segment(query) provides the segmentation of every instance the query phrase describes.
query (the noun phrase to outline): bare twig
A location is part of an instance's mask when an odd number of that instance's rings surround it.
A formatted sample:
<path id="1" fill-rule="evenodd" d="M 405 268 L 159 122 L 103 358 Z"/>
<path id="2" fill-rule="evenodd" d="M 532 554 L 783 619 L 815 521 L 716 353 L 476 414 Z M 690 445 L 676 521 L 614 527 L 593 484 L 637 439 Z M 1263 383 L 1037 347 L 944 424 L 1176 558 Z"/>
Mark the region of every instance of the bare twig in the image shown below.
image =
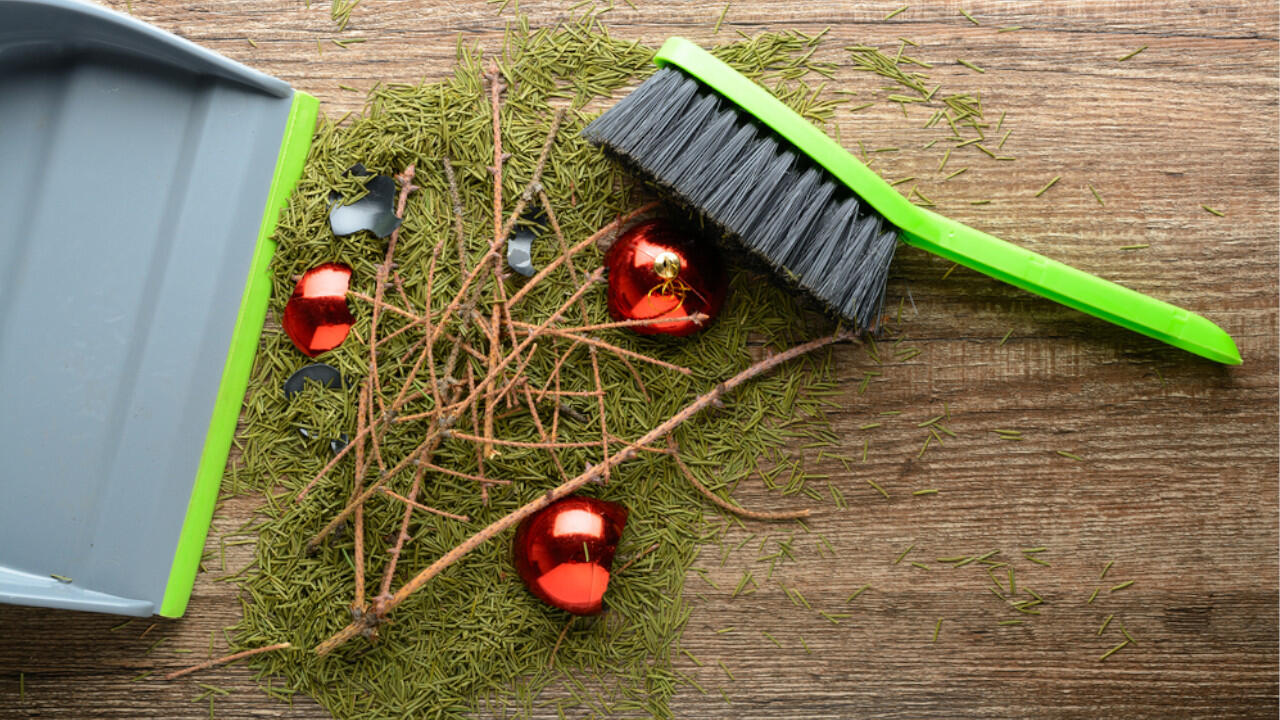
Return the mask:
<path id="1" fill-rule="evenodd" d="M 503 210 L 503 168 L 504 162 L 500 118 L 502 82 L 500 71 L 496 61 L 491 59 L 488 77 L 490 82 L 493 143 L 493 165 L 491 169 L 493 177 L 493 234 L 495 242 L 502 238 Z M 500 341 L 499 325 L 502 303 L 505 298 L 502 274 L 502 255 L 498 254 L 492 257 L 495 299 L 492 309 L 492 321 L 486 331 L 489 347 L 487 362 L 490 373 L 497 366 Z M 497 398 L 491 385 L 484 398 L 484 416 L 483 433 L 486 438 L 492 437 L 494 428 L 493 413 Z M 490 459 L 496 452 L 493 443 L 485 443 L 482 449 L 483 459 Z"/>
<path id="2" fill-rule="evenodd" d="M 295 502 L 302 500 L 317 483 L 326 476 L 328 472 L 340 462 L 356 445 L 364 440 L 373 430 L 377 425 L 376 421 L 367 425 L 352 438 L 345 447 L 340 450 L 326 464 L 299 492 L 295 497 Z"/>
<path id="3" fill-rule="evenodd" d="M 373 389 L 375 398 L 380 397 L 380 383 L 377 368 L 376 340 L 380 309 L 386 284 L 392 266 L 394 254 L 402 225 L 398 227 L 391 233 L 383 263 L 377 268 L 373 311 L 370 326 L 370 337 L 371 375 L 374 382 Z M 410 163 L 396 179 L 400 186 L 396 217 L 404 219 L 408 195 L 418 188 L 412 184 L 415 174 L 415 165 Z"/>
<path id="4" fill-rule="evenodd" d="M 365 580 L 363 524 L 364 516 L 362 505 L 356 509 L 354 517 L 354 540 L 355 596 L 352 607 L 360 611 L 365 610 Z M 357 414 L 358 418 L 358 432 L 366 427 L 371 382 L 366 382 L 360 389 Z M 363 478 L 367 460 L 364 456 L 364 440 L 356 449 L 356 465 L 355 482 L 352 493 L 353 497 L 357 496 L 362 492 Z"/>
<path id="5" fill-rule="evenodd" d="M 417 502 L 407 497 L 402 496 L 384 487 L 380 491 L 386 495 L 402 502 L 411 508 L 421 510 L 445 517 L 469 523 L 470 517 L 451 513 L 427 506 Z"/>
<path id="6" fill-rule="evenodd" d="M 501 234 L 504 240 L 513 230 L 523 213 L 527 204 L 538 190 L 542 188 L 540 181 L 560 126 L 565 115 L 565 109 L 559 108 L 555 112 L 547 135 L 535 165 L 534 172 L 519 197 L 515 207 L 509 215 L 507 221 L 501 228 Z M 535 277 L 528 282 L 534 283 L 539 278 Z"/>
<path id="7" fill-rule="evenodd" d="M 697 324 L 705 323 L 710 317 L 700 312 L 685 316 L 652 318 L 635 319 L 577 326 L 556 328 L 557 331 L 575 334 L 612 329 L 638 327 L 666 323 L 691 321 Z"/>
<path id="8" fill-rule="evenodd" d="M 489 443 L 510 447 L 529 449 L 561 449 L 578 448 L 601 447 L 602 440 L 596 440 L 572 442 L 527 442 L 496 438 L 488 438 L 454 430 L 449 433 L 449 438 L 464 440 L 482 444 Z"/>
<path id="9" fill-rule="evenodd" d="M 492 114 L 493 152 L 494 161 L 491 170 L 494 178 L 493 189 L 493 204 L 494 212 L 493 219 L 495 240 L 502 235 L 503 206 L 502 195 L 502 171 L 504 159 L 502 149 L 502 142 L 500 126 L 500 97 L 505 85 L 502 81 L 500 71 L 495 60 L 491 60 L 490 68 L 486 76 L 490 84 L 490 102 Z"/>
<path id="10" fill-rule="evenodd" d="M 687 375 L 693 374 L 691 369 L 644 355 L 595 338 L 581 335 L 554 327 L 543 327 L 539 329 L 527 323 L 516 321 L 514 324 L 517 329 L 524 332 L 532 332 L 536 330 L 541 334 L 551 335 L 568 339 L 605 350 L 616 355 L 629 357 Z"/>
<path id="11" fill-rule="evenodd" d="M 590 346 L 588 350 L 592 368 L 594 382 L 597 394 L 597 402 L 602 442 L 602 450 L 604 457 L 609 455 L 609 434 L 607 424 L 604 399 L 604 387 L 601 377 L 598 353 L 596 346 Z M 547 216 L 562 253 L 566 258 L 565 263 L 572 279 L 576 282 L 578 277 L 577 270 L 562 232 L 553 208 L 545 191 L 539 190 L 539 199 Z M 579 307 L 584 327 L 589 327 L 589 314 L 585 304 L 580 302 Z M 611 476 L 607 469 L 603 480 L 607 483 Z"/>
<path id="12" fill-rule="evenodd" d="M 628 569 L 636 562 L 645 556 L 656 550 L 660 547 L 660 543 L 654 543 L 632 557 L 620 568 L 614 571 L 613 575 L 616 576 L 620 575 Z"/>
<path id="13" fill-rule="evenodd" d="M 316 655 L 326 655 L 372 626 L 442 571 L 490 539 L 555 501 L 566 496 L 602 476 L 605 469 L 629 460 L 637 451 L 636 446 L 649 444 L 666 436 L 673 430 L 706 408 L 719 401 L 722 396 L 755 377 L 795 358 L 853 336 L 844 332 L 805 343 L 761 360 L 699 397 L 682 410 L 652 429 L 636 442 L 609 456 L 573 479 L 563 483 L 479 531 L 444 555 L 398 589 L 387 602 L 379 604 L 376 610 L 353 622 L 315 648 Z"/>
<path id="14" fill-rule="evenodd" d="M 544 145 L 543 152 L 533 174 L 514 211 L 502 228 L 502 232 L 490 244 L 486 252 L 477 265 L 467 273 L 454 297 L 446 307 L 434 333 L 429 335 L 429 343 L 437 341 L 458 308 L 470 294 L 472 286 L 482 272 L 497 255 L 508 237 L 534 188 L 539 186 L 546 159 L 554 140 L 564 113 L 560 111 L 555 115 Z M 535 276 L 518 292 L 517 296 L 533 287 L 542 278 Z M 508 303 L 514 303 L 515 296 Z"/>
<path id="15" fill-rule="evenodd" d="M 378 478 L 356 497 L 352 500 L 309 541 L 306 547 L 308 552 L 312 551 L 332 533 L 366 501 L 382 488 L 384 484 L 406 467 L 422 457 L 431 455 L 442 440 L 442 433 L 437 429 L 433 429 L 419 445 L 395 466 L 391 470 L 381 472 Z"/>
<path id="16" fill-rule="evenodd" d="M 553 667 L 556 654 L 569 629 L 576 619 L 576 616 L 570 616 L 570 617 L 563 627 L 552 649 L 548 663 L 548 667 Z"/>
<path id="17" fill-rule="evenodd" d="M 424 322 L 424 317 L 403 309 L 399 307 L 363 293 L 348 288 L 347 295 L 368 303 L 372 304 L 376 312 L 380 310 L 394 313 L 407 318 L 415 323 L 420 323 Z M 398 333 L 403 332 L 405 328 L 401 328 L 395 332 Z M 405 327 L 412 327 L 411 324 Z M 392 336 L 383 339 L 387 339 Z"/>
<path id="18" fill-rule="evenodd" d="M 543 426 L 528 382 L 523 382 L 521 388 L 527 403 L 528 410 L 541 440 L 545 444 L 550 444 L 551 441 Z M 569 477 L 554 447 L 551 447 L 549 452 L 562 480 L 568 480 Z"/>
<path id="19" fill-rule="evenodd" d="M 164 680 L 173 680 L 186 675 L 206 669 L 225 664 L 233 661 L 263 653 L 293 647 L 288 641 L 232 654 L 203 662 L 187 668 L 170 673 L 164 676 Z"/>
<path id="20" fill-rule="evenodd" d="M 459 268 L 465 273 L 467 261 L 465 249 L 464 212 L 456 178 L 452 164 L 447 156 L 442 162 L 447 181 L 449 186 L 453 209 L 454 225 L 459 261 Z"/>
<path id="21" fill-rule="evenodd" d="M 387 419 L 395 413 L 401 405 L 411 402 L 423 396 L 419 391 L 402 397 L 398 405 L 394 403 L 392 407 L 375 420 L 369 422 L 363 431 L 358 431 L 355 437 L 329 460 L 325 465 L 299 492 L 295 497 L 295 502 L 303 499 L 315 485 L 329 473 L 347 454 L 353 450 L 353 446 L 367 436 L 374 433 L 382 426 L 386 424 Z M 372 441 L 376 450 L 379 444 L 375 436 Z"/>
<path id="22" fill-rule="evenodd" d="M 420 465 L 430 471 L 463 479 L 471 480 L 479 483 L 493 485 L 510 485 L 512 481 L 503 479 L 491 478 L 480 475 L 474 475 L 457 471 L 427 462 L 419 462 Z"/>
<path id="23" fill-rule="evenodd" d="M 651 211 L 657 207 L 659 203 L 655 201 L 644 205 L 628 214 L 615 220 L 570 248 L 568 253 L 563 253 L 549 263 L 535 275 L 508 300 L 508 308 L 513 307 L 544 278 L 555 270 L 572 255 L 574 255 L 591 246 L 601 237 L 611 234 L 633 219 Z"/>
<path id="24" fill-rule="evenodd" d="M 391 496 L 402 501 L 406 506 L 403 513 L 399 530 L 392 546 L 388 552 L 388 561 L 384 570 L 378 598 L 383 598 L 389 594 L 397 565 L 404 546 L 409 537 L 408 529 L 412 519 L 413 509 L 420 508 L 435 513 L 452 517 L 460 517 L 421 505 L 416 502 L 425 469 L 420 464 L 414 473 L 408 498 L 394 493 L 384 486 L 380 490 L 385 494 Z"/>
<path id="25" fill-rule="evenodd" d="M 602 279 L 603 269 L 597 269 L 566 301 L 541 324 L 526 330 L 526 337 L 510 352 L 481 380 L 467 398 L 454 406 L 447 408 L 448 412 L 455 413 L 471 404 L 494 383 L 509 364 L 522 353 L 544 332 L 563 315 L 565 311 L 593 286 Z"/>
<path id="26" fill-rule="evenodd" d="M 501 336 L 499 329 L 501 314 L 501 302 L 494 302 L 492 320 L 488 329 L 490 347 L 487 362 L 489 370 L 492 373 L 499 360 L 499 355 Z M 486 438 L 492 438 L 494 431 L 494 411 L 500 395 L 491 384 L 484 403 L 485 407 L 483 433 Z M 497 452 L 492 442 L 486 442 L 483 447 L 483 452 L 485 459 L 490 459 Z M 497 283 L 501 284 L 500 279 L 495 278 Z M 521 372 L 517 368 L 517 375 Z M 533 355 L 529 352 L 528 357 Z"/>
<path id="27" fill-rule="evenodd" d="M 475 448 L 475 453 L 478 470 L 481 476 L 486 474 L 484 448 L 478 445 Z M 467 381 L 467 393 L 473 393 L 475 388 L 475 382 L 474 371 L 469 363 L 466 367 Z M 477 408 L 474 404 L 469 407 L 468 412 L 470 416 L 471 426 L 474 431 L 479 425 L 477 414 Z M 487 489 L 482 485 L 481 490 L 482 503 L 487 505 L 488 497 Z"/>
<path id="28" fill-rule="evenodd" d="M 509 397 L 510 391 L 519 383 L 528 381 L 524 375 L 524 371 L 536 352 L 538 344 L 534 343 L 529 347 L 529 351 L 523 356 L 512 375 L 512 377 L 508 382 L 495 392 L 494 396 L 497 398 Z M 491 438 L 493 434 L 492 430 L 489 430 L 486 435 Z"/>

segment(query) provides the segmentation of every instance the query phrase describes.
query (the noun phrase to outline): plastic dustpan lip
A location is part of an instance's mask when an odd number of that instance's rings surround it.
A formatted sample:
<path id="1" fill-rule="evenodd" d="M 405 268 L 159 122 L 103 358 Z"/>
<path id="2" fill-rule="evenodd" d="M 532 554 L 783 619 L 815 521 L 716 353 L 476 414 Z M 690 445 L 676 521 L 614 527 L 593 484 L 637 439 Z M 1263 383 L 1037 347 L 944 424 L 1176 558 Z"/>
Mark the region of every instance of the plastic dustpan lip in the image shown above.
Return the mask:
<path id="1" fill-rule="evenodd" d="M 194 484 L 159 612 L 162 617 L 179 617 L 184 613 L 193 587 L 227 458 L 254 360 L 272 288 L 269 265 L 276 246 L 272 239 L 278 218 L 303 170 L 318 112 L 318 99 L 305 93 L 295 92 L 275 168 L 245 289 Z"/>

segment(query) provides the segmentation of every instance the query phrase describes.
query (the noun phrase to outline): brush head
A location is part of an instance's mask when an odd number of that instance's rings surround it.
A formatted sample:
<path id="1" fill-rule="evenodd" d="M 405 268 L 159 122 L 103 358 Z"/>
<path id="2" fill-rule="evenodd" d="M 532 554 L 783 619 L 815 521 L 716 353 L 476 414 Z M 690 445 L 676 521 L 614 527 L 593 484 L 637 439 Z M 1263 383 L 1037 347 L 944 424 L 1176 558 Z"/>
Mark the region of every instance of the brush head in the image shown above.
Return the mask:
<path id="1" fill-rule="evenodd" d="M 675 67 L 665 66 L 584 129 L 583 136 L 654 182 L 667 193 L 714 224 L 786 279 L 862 330 L 876 329 L 882 311 L 888 270 L 897 242 L 898 230 L 831 175 L 751 115 Z"/>

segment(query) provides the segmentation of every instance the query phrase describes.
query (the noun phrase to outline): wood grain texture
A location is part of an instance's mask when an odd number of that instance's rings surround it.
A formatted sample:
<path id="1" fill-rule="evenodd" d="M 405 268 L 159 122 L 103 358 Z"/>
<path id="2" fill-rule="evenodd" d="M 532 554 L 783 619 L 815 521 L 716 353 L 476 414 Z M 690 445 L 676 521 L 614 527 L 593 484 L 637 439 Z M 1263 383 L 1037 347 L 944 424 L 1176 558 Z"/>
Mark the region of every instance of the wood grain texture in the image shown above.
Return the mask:
<path id="1" fill-rule="evenodd" d="M 964 159 L 971 171 L 940 184 L 935 153 L 884 153 L 875 168 L 888 178 L 918 175 L 941 211 L 984 230 L 1208 316 L 1236 337 L 1246 364 L 1222 368 L 962 270 L 912 249 L 900 253 L 888 292 L 894 306 L 909 289 L 907 342 L 920 356 L 880 367 L 863 351 L 843 350 L 837 359 L 845 409 L 832 417 L 847 453 L 868 459 L 851 467 L 810 458 L 809 470 L 829 474 L 851 503 L 845 512 L 826 508 L 795 541 L 798 562 L 782 564 L 756 594 L 729 598 L 745 569 L 762 576 L 755 540 L 722 561 L 712 546 L 698 564 L 719 589 L 691 574 L 687 588 L 701 595 L 682 644 L 706 665 L 679 664 L 710 692 L 682 691 L 672 712 L 686 718 L 1274 718 L 1277 710 L 1277 152 L 1277 9 L 1274 2 L 1007 2 L 976 0 L 963 6 L 983 24 L 969 23 L 954 2 L 919 4 L 886 23 L 880 19 L 901 3 L 791 1 L 731 5 L 718 38 L 767 29 L 832 30 L 820 56 L 842 64 L 834 84 L 866 90 L 876 85 L 849 68 L 840 46 L 859 42 L 895 48 L 897 36 L 912 37 L 947 89 L 981 90 L 985 108 L 1008 111 L 1010 164 Z M 118 618 L 0 606 L 0 718 L 202 718 L 208 702 L 192 703 L 202 681 L 231 691 L 215 700 L 216 717 L 323 718 L 327 713 L 304 697 L 287 706 L 261 692 L 243 667 L 220 668 L 172 683 L 131 677 L 183 667 L 225 650 L 221 630 L 239 617 L 234 586 L 202 573 L 186 619 L 119 625 Z M 450 70 L 457 36 L 498 49 L 504 20 L 481 1 L 365 0 L 340 35 L 323 7 L 277 0 L 133 1 L 133 14 L 316 94 L 331 116 L 360 109 L 361 95 L 337 87 L 441 77 Z M 1018 627 L 995 625 L 1012 614 L 988 593 L 982 570 L 920 570 L 908 560 L 1043 545 L 1051 568 L 1018 561 L 1018 581 L 1045 596 L 1043 614 Z M 637 0 L 638 11 L 621 5 L 605 16 L 615 34 L 656 42 L 675 32 L 709 43 L 722 2 L 662 4 Z M 844 144 L 918 146 L 935 135 L 906 129 L 896 107 L 839 114 Z M 957 437 L 916 457 L 926 432 L 915 425 L 944 410 Z M 223 504 L 209 543 L 253 514 L 251 497 Z M 1102 639 L 1094 631 L 1113 612 L 1138 642 L 1102 663 L 1097 658 L 1119 640 L 1114 626 Z M 563 18 L 563 4 L 527 0 L 520 5 L 536 26 Z M 746 483 L 736 497 L 753 508 L 778 501 Z M 794 607 L 778 583 L 800 588 L 815 610 Z M 252 549 L 228 547 L 227 568 L 243 567 Z M 1001 441 L 991 429 L 1019 428 L 1022 442 Z M 1063 179 L 1041 199 L 1031 195 L 1055 174 Z M 953 63 L 960 56 L 988 70 L 979 75 Z M 918 549 L 900 565 L 892 559 L 912 542 Z M 1115 59 L 1144 44 L 1148 50 L 1126 63 Z M 329 40 L 367 37 L 344 51 Z M 853 613 L 835 625 L 816 612 Z M 844 599 L 867 582 L 873 587 L 847 606 Z M 892 496 L 886 501 L 863 481 L 879 482 Z M 818 552 L 818 536 L 826 537 L 837 556 Z M 1108 204 L 1098 206 L 1085 183 L 1098 187 Z M 1110 558 L 1117 562 L 1103 584 L 1097 574 Z M 1136 584 L 1113 594 L 1105 588 L 1131 578 Z M 857 392 L 866 371 L 883 372 Z"/>

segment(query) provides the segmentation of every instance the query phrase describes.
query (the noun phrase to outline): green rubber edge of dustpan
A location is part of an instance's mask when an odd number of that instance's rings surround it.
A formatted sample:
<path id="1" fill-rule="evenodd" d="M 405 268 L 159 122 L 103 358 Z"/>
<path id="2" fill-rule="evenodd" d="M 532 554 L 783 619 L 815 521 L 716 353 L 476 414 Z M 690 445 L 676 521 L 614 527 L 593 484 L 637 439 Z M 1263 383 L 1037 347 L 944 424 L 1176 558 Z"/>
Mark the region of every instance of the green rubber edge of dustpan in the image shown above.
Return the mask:
<path id="1" fill-rule="evenodd" d="M 795 147 L 833 175 L 901 231 L 903 241 L 1030 292 L 1209 359 L 1229 365 L 1239 365 L 1242 359 L 1232 338 L 1214 323 L 1199 315 L 1116 284 L 1009 243 L 914 204 L 810 122 L 805 120 L 764 89 L 692 42 L 673 36 L 658 51 L 653 61 L 660 66 L 673 65 L 688 73 L 778 133 Z"/>
<path id="2" fill-rule="evenodd" d="M 180 617 L 185 612 L 194 584 L 228 456 L 251 372 L 272 289 L 269 265 L 277 245 L 272 239 L 281 212 L 300 177 L 310 146 L 318 113 L 318 100 L 310 95 L 295 91 L 270 187 L 249 272 L 187 509 L 159 612 L 163 617 Z"/>

